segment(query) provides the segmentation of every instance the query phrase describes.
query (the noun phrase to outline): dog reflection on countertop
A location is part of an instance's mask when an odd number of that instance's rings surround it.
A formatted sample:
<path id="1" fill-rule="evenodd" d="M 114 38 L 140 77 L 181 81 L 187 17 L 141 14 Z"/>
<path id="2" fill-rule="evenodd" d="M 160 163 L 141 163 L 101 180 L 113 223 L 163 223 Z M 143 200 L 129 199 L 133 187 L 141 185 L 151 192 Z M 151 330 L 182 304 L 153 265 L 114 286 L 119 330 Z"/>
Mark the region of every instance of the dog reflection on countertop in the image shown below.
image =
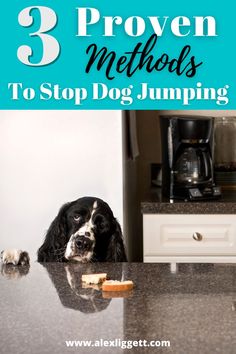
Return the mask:
<path id="1" fill-rule="evenodd" d="M 86 285 L 81 282 L 82 274 L 91 274 L 105 271 L 99 268 L 96 262 L 84 265 L 79 263 L 61 263 L 60 265 L 57 263 L 40 263 L 41 266 L 46 269 L 50 279 L 57 292 L 57 293 L 62 305 L 67 308 L 79 311 L 86 314 L 99 312 L 105 310 L 109 305 L 112 300 L 113 296 L 109 297 L 109 293 L 104 295 L 101 289 L 101 285 Z M 30 265 L 18 265 L 2 263 L 0 270 L 2 276 L 9 280 L 13 280 L 20 279 L 29 273 Z M 107 264 L 108 275 L 112 279 L 122 280 L 122 263 L 117 263 L 115 272 Z M 119 295 L 114 297 L 120 297 Z"/>
<path id="2" fill-rule="evenodd" d="M 102 311 L 106 309 L 109 305 L 112 299 L 104 299 L 99 285 L 91 286 L 84 286 L 81 281 L 82 274 L 87 273 L 97 273 L 98 271 L 96 263 L 86 264 L 86 267 L 81 267 L 81 264 L 73 263 L 65 263 L 60 266 L 60 271 L 58 271 L 58 263 L 40 263 L 46 269 L 51 280 L 56 289 L 59 298 L 61 302 L 64 307 L 83 312 L 88 314 Z M 119 272 L 119 280 L 122 276 L 122 264 L 120 264 L 118 274 Z M 109 274 L 112 278 L 112 272 L 109 272 Z M 114 276 L 118 277 L 117 276 L 117 270 Z"/>

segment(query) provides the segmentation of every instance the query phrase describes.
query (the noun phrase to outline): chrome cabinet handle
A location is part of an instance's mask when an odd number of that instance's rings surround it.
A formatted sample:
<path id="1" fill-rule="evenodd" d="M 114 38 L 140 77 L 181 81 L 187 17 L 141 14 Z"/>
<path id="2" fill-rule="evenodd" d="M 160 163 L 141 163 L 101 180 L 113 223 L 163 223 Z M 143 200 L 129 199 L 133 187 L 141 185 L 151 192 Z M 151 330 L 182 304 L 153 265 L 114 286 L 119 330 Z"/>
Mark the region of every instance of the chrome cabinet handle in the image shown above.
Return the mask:
<path id="1" fill-rule="evenodd" d="M 194 232 L 194 234 L 192 236 L 195 241 L 202 241 L 203 237 L 200 233 L 196 232 Z"/>

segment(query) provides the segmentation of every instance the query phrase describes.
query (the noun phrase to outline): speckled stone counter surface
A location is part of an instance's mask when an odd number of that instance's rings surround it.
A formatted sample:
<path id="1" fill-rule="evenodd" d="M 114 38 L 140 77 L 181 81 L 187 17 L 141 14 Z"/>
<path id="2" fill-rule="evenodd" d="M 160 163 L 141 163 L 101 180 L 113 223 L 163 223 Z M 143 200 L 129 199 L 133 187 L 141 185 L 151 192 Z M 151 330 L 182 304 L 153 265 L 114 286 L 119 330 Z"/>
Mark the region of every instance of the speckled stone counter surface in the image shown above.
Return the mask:
<path id="1" fill-rule="evenodd" d="M 208 264 L 179 264 L 174 272 L 168 264 L 83 264 L 51 264 L 43 265 L 36 263 L 29 268 L 2 267 L 0 279 L 0 309 L 1 313 L 0 330 L 0 352 L 12 354 L 75 353 L 158 353 L 195 354 L 236 353 L 236 265 Z M 134 291 L 123 296 L 104 294 L 98 289 L 92 288 L 84 289 L 81 284 L 81 273 L 106 272 L 113 279 L 132 279 L 135 284 Z M 132 340 L 161 340 L 170 341 L 170 348 L 158 348 L 144 347 L 129 349 L 114 347 L 66 348 L 65 340 L 88 340 L 95 341 L 100 339 L 125 341 Z"/>
<path id="2" fill-rule="evenodd" d="M 172 203 L 167 199 L 162 197 L 159 188 L 154 188 L 146 195 L 141 204 L 141 210 L 143 214 L 236 214 L 236 191 L 223 191 L 221 199 L 214 200 L 195 202 L 176 200 Z"/>

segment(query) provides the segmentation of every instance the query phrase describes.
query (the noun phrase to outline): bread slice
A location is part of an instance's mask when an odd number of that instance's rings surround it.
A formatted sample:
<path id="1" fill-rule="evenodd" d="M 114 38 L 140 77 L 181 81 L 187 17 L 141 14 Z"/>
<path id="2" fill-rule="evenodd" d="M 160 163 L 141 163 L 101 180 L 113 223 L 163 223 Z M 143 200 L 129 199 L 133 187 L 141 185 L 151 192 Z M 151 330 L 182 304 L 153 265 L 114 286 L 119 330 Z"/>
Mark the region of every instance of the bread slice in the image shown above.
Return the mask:
<path id="1" fill-rule="evenodd" d="M 100 273 L 96 274 L 83 274 L 82 277 L 82 282 L 86 284 L 97 284 L 101 283 L 105 281 L 107 277 L 107 273 Z"/>
<path id="2" fill-rule="evenodd" d="M 122 291 L 127 291 L 132 290 L 134 285 L 132 281 L 128 280 L 129 281 L 123 281 L 111 280 L 107 280 L 103 282 L 102 286 L 102 290 L 105 291 L 113 291 L 117 292 Z"/>

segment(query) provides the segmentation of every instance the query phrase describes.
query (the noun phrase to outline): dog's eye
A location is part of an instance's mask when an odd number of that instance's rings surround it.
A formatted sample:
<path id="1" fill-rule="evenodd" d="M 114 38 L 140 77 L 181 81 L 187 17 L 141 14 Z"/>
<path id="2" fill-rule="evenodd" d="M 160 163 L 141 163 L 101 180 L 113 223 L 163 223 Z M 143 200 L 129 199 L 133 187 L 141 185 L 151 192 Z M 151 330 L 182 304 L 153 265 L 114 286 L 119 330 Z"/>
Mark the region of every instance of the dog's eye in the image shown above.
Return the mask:
<path id="1" fill-rule="evenodd" d="M 73 219 L 74 217 L 74 221 L 78 222 L 80 220 L 81 216 L 79 215 L 74 215 Z"/>

